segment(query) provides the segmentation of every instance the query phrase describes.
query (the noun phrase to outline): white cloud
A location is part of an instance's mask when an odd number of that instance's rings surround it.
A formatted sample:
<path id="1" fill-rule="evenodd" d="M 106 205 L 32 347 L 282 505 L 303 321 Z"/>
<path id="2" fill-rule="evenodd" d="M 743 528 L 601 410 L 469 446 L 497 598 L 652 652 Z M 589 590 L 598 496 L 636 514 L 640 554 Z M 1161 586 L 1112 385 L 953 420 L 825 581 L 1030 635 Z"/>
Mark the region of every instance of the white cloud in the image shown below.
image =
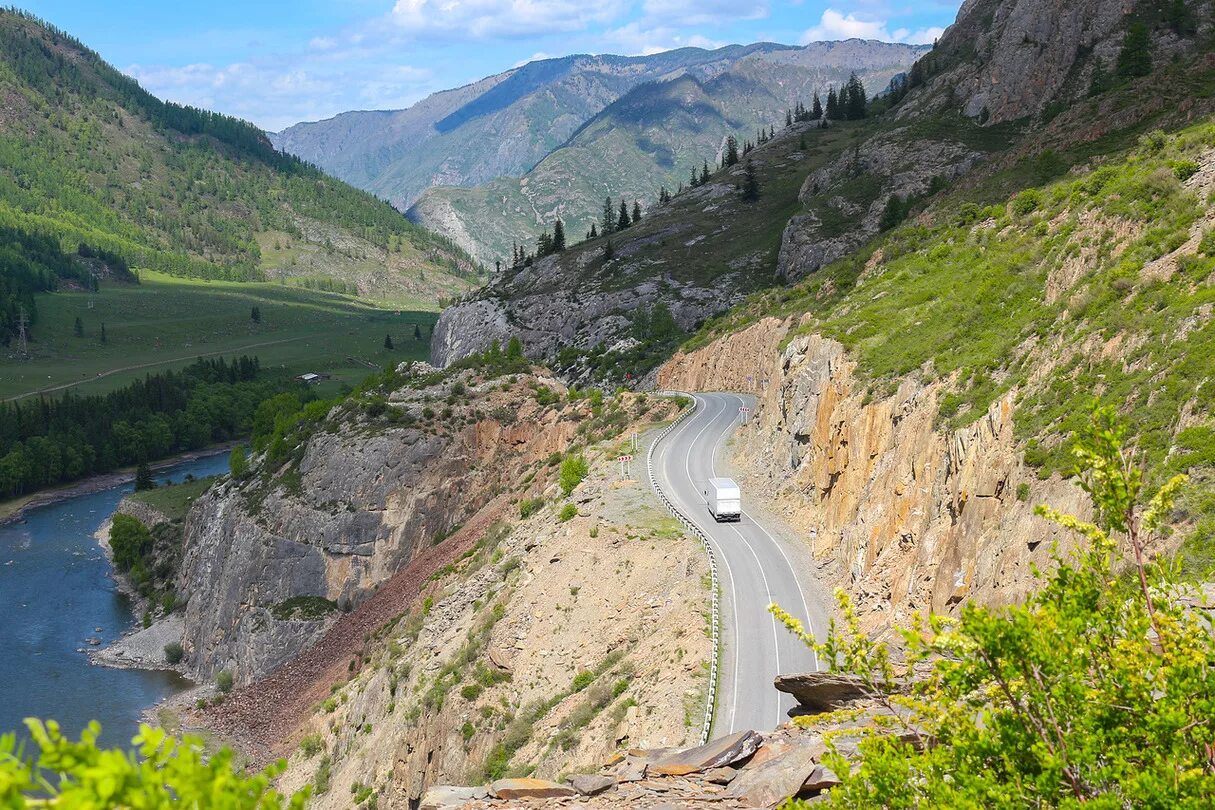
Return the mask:
<path id="1" fill-rule="evenodd" d="M 741 20 L 752 20 L 766 18 L 769 13 L 769 0 L 643 0 L 642 10 L 646 23 L 653 25 L 661 23 L 682 26 L 693 26 L 710 25 Z"/>
<path id="2" fill-rule="evenodd" d="M 726 44 L 695 33 L 685 33 L 676 28 L 665 26 L 649 26 L 636 21 L 605 32 L 597 39 L 604 52 L 610 52 L 628 56 L 648 55 L 683 47 L 697 47 L 711 50 L 722 47 Z"/>
<path id="3" fill-rule="evenodd" d="M 630 0 L 599 0 L 595 3 L 584 0 L 397 0 L 389 16 L 389 21 L 401 34 L 443 36 L 455 39 L 481 39 L 523 37 L 584 30 L 592 25 L 606 23 L 618 18 L 631 6 Z"/>
<path id="4" fill-rule="evenodd" d="M 224 65 L 198 63 L 177 67 L 132 65 L 124 70 L 154 94 L 163 98 L 208 109 L 221 110 L 252 121 L 270 130 L 276 130 L 302 120 L 316 120 L 351 108 L 384 109 L 408 106 L 435 89 L 430 71 L 406 65 L 389 66 L 378 69 L 372 74 L 351 69 L 324 70 L 313 67 L 296 67 L 289 60 L 260 62 L 241 62 Z"/>
<path id="5" fill-rule="evenodd" d="M 851 12 L 844 14 L 833 8 L 827 8 L 823 13 L 818 24 L 805 31 L 800 39 L 803 44 L 820 41 L 840 40 L 849 38 L 870 39 L 891 42 L 903 42 L 911 44 L 930 44 L 943 33 L 944 29 L 940 27 L 926 27 L 914 31 L 906 28 L 899 28 L 892 32 L 888 28 L 887 20 L 857 15 Z"/>

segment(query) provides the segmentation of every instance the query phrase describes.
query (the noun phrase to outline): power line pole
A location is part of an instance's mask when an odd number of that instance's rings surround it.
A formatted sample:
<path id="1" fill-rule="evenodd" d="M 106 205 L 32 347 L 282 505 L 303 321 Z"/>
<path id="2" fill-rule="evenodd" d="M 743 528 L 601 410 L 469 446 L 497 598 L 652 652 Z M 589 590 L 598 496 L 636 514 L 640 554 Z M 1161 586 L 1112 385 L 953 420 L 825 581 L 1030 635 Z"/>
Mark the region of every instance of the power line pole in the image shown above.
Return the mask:
<path id="1" fill-rule="evenodd" d="M 28 337 L 27 333 L 28 321 L 28 317 L 23 306 L 19 308 L 18 321 L 18 356 L 24 359 L 28 359 Z"/>

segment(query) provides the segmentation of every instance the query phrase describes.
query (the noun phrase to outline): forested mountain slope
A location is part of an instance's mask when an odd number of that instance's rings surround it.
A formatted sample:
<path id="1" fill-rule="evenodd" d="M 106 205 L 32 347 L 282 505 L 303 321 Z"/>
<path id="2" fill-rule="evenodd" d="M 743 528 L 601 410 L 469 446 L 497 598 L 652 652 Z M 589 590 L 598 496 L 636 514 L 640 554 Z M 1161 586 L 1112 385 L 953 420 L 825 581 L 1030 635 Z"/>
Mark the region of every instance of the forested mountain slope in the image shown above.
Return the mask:
<path id="1" fill-rule="evenodd" d="M 337 288 L 383 299 L 410 297 L 434 301 L 468 287 L 474 265 L 460 250 L 409 223 L 387 205 L 288 156 L 276 152 L 262 132 L 244 121 L 157 100 L 76 40 L 19 11 L 0 11 L 0 226 L 54 236 L 73 251 L 80 243 L 112 252 L 133 266 L 204 278 L 257 279 L 280 277 L 304 283 L 337 282 Z"/>
<path id="2" fill-rule="evenodd" d="M 446 361 L 517 333 L 535 356 L 549 357 L 573 373 L 638 379 L 707 317 L 726 310 L 750 290 L 783 286 L 811 275 L 854 252 L 909 216 L 972 198 L 983 205 L 1001 201 L 1022 189 L 1119 153 L 1154 126 L 1170 131 L 1212 111 L 1210 2 L 1182 4 L 1184 17 L 1149 2 L 1125 15 L 1110 10 L 1122 4 L 1101 0 L 1077 4 L 1035 0 L 1009 0 L 999 3 L 969 2 L 935 49 L 921 58 L 894 95 L 871 104 L 863 121 L 831 121 L 827 130 L 805 122 L 778 131 L 775 139 L 646 215 L 642 224 L 508 271 L 468 301 L 445 312 L 436 330 L 435 361 Z M 1045 83 L 1041 71 L 1012 72 L 1031 49 L 1068 80 Z M 971 93 L 995 75 L 1004 76 L 997 89 L 1009 102 L 976 104 Z M 755 199 L 743 194 L 747 158 L 753 163 L 760 191 Z M 1027 19 L 1043 36 L 1038 42 L 1021 35 Z"/>
<path id="3" fill-rule="evenodd" d="M 510 257 L 512 242 L 531 243 L 560 216 L 569 234 L 580 237 L 597 218 L 606 196 L 636 201 L 649 210 L 663 186 L 672 192 L 706 161 L 716 163 L 730 134 L 740 141 L 757 139 L 757 131 L 783 127 L 787 113 L 800 102 L 809 107 L 816 91 L 825 99 L 829 87 L 842 88 L 854 71 L 872 94 L 886 89 L 892 78 L 906 71 L 926 48 L 853 39 L 841 42 L 814 43 L 801 48 L 757 47 L 711 74 L 689 69 L 635 87 L 579 127 L 570 138 L 520 177 L 512 173 L 475 188 L 440 187 L 429 190 L 409 209 L 409 217 L 472 251 L 487 266 Z"/>

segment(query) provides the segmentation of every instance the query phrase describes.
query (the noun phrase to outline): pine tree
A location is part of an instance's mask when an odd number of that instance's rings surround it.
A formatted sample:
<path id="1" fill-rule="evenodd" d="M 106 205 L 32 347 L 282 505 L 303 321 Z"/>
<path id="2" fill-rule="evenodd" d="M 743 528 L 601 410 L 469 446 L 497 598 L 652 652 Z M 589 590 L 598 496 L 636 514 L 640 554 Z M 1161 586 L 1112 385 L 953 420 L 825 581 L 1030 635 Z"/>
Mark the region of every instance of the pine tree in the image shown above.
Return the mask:
<path id="1" fill-rule="evenodd" d="M 537 246 L 536 257 L 541 258 L 550 255 L 554 252 L 553 245 L 553 239 L 546 229 L 537 240 Z"/>
<path id="2" fill-rule="evenodd" d="M 818 92 L 815 91 L 809 120 L 814 121 L 820 120 L 823 116 L 823 107 Z"/>
<path id="3" fill-rule="evenodd" d="M 706 160 L 703 164 L 700 179 L 700 184 L 703 185 L 709 182 L 710 178 L 710 173 Z"/>
<path id="4" fill-rule="evenodd" d="M 775 132 L 774 125 L 770 125 L 768 135 L 768 140 L 772 140 L 775 136 Z"/>
<path id="5" fill-rule="evenodd" d="M 74 324 L 74 334 L 78 339 L 84 336 L 83 324 L 80 317 L 76 317 Z"/>
<path id="6" fill-rule="evenodd" d="M 830 87 L 828 93 L 825 111 L 824 112 L 824 119 L 836 120 L 840 117 L 839 112 L 838 98 L 834 87 Z"/>
<path id="7" fill-rule="evenodd" d="M 667 189 L 663 185 L 660 190 L 659 200 L 660 204 L 665 204 L 670 202 L 671 196 Z"/>
<path id="8" fill-rule="evenodd" d="M 414 333 L 414 337 L 415 341 L 422 341 L 422 335 L 419 324 L 415 324 Z"/>
<path id="9" fill-rule="evenodd" d="M 786 127 L 791 127 L 793 123 L 793 116 L 791 111 L 787 109 L 786 111 L 785 124 Z"/>
<path id="10" fill-rule="evenodd" d="M 1117 62 L 1117 75 L 1122 78 L 1133 78 L 1145 76 L 1151 72 L 1152 64 L 1150 49 L 1150 31 L 1147 25 L 1143 23 L 1133 23 L 1127 30 Z"/>
<path id="11" fill-rule="evenodd" d="M 104 323 L 102 323 L 100 329 L 100 341 L 103 345 L 107 343 L 107 336 L 106 327 Z"/>
<path id="12" fill-rule="evenodd" d="M 588 234 L 588 240 L 598 238 L 598 233 L 596 223 L 592 221 Z"/>
<path id="13" fill-rule="evenodd" d="M 614 257 L 614 247 L 611 239 L 609 238 L 604 245 L 603 254 L 605 262 L 611 261 Z"/>
<path id="14" fill-rule="evenodd" d="M 627 203 L 622 199 L 620 202 L 619 210 L 617 216 L 617 230 L 623 230 L 631 225 Z"/>
<path id="15" fill-rule="evenodd" d="M 748 201 L 754 201 L 758 199 L 760 195 L 760 187 L 756 171 L 752 161 L 748 160 L 745 165 L 742 192 L 743 198 Z"/>
<path id="16" fill-rule="evenodd" d="M 700 181 L 699 176 L 697 170 L 693 167 L 691 171 L 690 186 L 691 188 L 695 188 L 700 185 Z"/>
<path id="17" fill-rule="evenodd" d="M 1165 13 L 1165 20 L 1176 35 L 1180 36 L 1188 36 L 1194 34 L 1197 29 L 1193 15 L 1184 0 L 1172 0 L 1168 3 Z"/>
<path id="18" fill-rule="evenodd" d="M 849 120 L 860 120 L 866 116 L 867 108 L 867 96 L 863 84 L 854 71 L 850 77 L 845 89 L 844 116 Z"/>
<path id="19" fill-rule="evenodd" d="M 737 139 L 732 135 L 727 137 L 724 161 L 724 166 L 733 166 L 739 162 L 739 151 Z"/>
<path id="20" fill-rule="evenodd" d="M 255 323 L 261 323 L 261 318 L 260 307 L 254 306 L 251 311 L 251 320 Z"/>
<path id="21" fill-rule="evenodd" d="M 394 350 L 394 345 L 390 334 L 386 334 L 383 344 L 383 348 L 389 350 Z"/>
<path id="22" fill-rule="evenodd" d="M 1088 93 L 1089 97 L 1098 95 L 1109 89 L 1111 85 L 1111 80 L 1104 63 L 1101 59 L 1097 59 L 1094 65 L 1089 86 Z"/>
<path id="23" fill-rule="evenodd" d="M 156 483 L 152 476 L 150 469 L 146 461 L 141 461 L 137 467 L 135 481 L 135 491 L 144 491 L 156 488 Z"/>
<path id="24" fill-rule="evenodd" d="M 602 216 L 602 233 L 606 235 L 610 234 L 616 230 L 617 222 L 615 211 L 611 197 L 605 198 Z"/>
<path id="25" fill-rule="evenodd" d="M 552 240 L 552 250 L 555 254 L 566 250 L 566 239 L 563 222 L 560 218 L 557 218 L 554 226 L 554 230 Z"/>
<path id="26" fill-rule="evenodd" d="M 639 201 L 635 201 L 633 206 L 632 213 L 632 224 L 637 225 L 641 220 L 641 209 L 639 203 Z"/>

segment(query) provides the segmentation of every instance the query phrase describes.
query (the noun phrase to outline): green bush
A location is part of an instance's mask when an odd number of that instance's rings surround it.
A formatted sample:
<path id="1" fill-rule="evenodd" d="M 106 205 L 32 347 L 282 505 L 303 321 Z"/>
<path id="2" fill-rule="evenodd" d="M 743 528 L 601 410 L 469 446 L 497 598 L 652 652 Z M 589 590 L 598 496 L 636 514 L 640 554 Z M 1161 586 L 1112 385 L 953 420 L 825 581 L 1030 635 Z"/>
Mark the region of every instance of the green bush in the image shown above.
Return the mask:
<path id="1" fill-rule="evenodd" d="M 153 538 L 147 527 L 135 517 L 119 512 L 114 515 L 110 531 L 110 545 L 115 566 L 121 571 L 128 572 L 139 566 L 143 566 L 145 558 L 152 552 Z"/>
<path id="2" fill-rule="evenodd" d="M 233 447 L 229 455 L 229 465 L 232 478 L 239 480 L 243 478 L 248 472 L 248 461 L 244 449 L 240 447 Z"/>
<path id="3" fill-rule="evenodd" d="M 313 621 L 321 619 L 338 609 L 336 602 L 319 596 L 295 596 L 278 603 L 271 608 L 271 612 L 275 619 L 282 620 L 298 620 Z"/>
<path id="4" fill-rule="evenodd" d="M 559 521 L 565 522 L 577 516 L 578 512 L 577 507 L 571 503 L 567 503 L 562 508 L 559 514 Z"/>
<path id="5" fill-rule="evenodd" d="M 311 758 L 321 751 L 324 747 L 323 740 L 319 734 L 310 734 L 302 738 L 299 744 L 299 748 L 302 754 L 307 758 Z"/>
<path id="6" fill-rule="evenodd" d="M 589 465 L 585 457 L 581 455 L 572 455 L 566 457 L 562 462 L 559 475 L 559 482 L 563 495 L 568 497 L 572 492 L 589 474 Z"/>
<path id="7" fill-rule="evenodd" d="M 520 518 L 525 519 L 539 511 L 544 505 L 544 499 L 541 497 L 526 499 L 520 502 Z"/>
<path id="8" fill-rule="evenodd" d="M 596 677 L 595 673 L 588 671 L 581 671 L 575 675 L 571 683 L 571 692 L 577 692 L 581 691 L 595 681 Z"/>
<path id="9" fill-rule="evenodd" d="M 191 736 L 177 741 L 162 730 L 143 725 L 132 742 L 134 753 L 101 749 L 95 744 L 101 727 L 94 721 L 82 732 L 78 743 L 66 739 L 55 722 L 25 721 L 39 753 L 33 757 L 19 751 L 14 734 L 0 736 L 0 807 L 15 809 L 30 807 L 84 808 L 221 808 L 225 810 L 303 809 L 308 794 L 305 790 L 286 799 L 271 788 L 271 780 L 281 774 L 287 764 L 281 760 L 265 771 L 250 775 L 236 765 L 232 750 L 209 751 L 202 740 Z"/>
<path id="10" fill-rule="evenodd" d="M 234 678 L 230 671 L 225 669 L 216 674 L 216 683 L 217 687 L 222 693 L 226 693 L 230 692 L 234 684 Z"/>
<path id="11" fill-rule="evenodd" d="M 898 709 L 893 726 L 873 729 L 859 744 L 860 763 L 851 765 L 832 748 L 823 761 L 843 779 L 828 795 L 828 806 L 847 808 L 892 807 L 1206 807 L 1215 793 L 1215 724 L 1215 642 L 1201 611 L 1189 609 L 1178 596 L 1197 592 L 1197 583 L 1181 581 L 1172 565 L 1149 562 L 1145 551 L 1157 542 L 1186 476 L 1174 476 L 1149 498 L 1138 459 L 1126 449 L 1125 430 L 1111 408 L 1098 410 L 1074 441 L 1079 484 L 1093 500 L 1094 524 L 1039 506 L 1038 514 L 1076 535 L 1080 547 L 1068 559 L 1056 555 L 1053 572 L 1041 575 L 1041 590 L 1023 604 L 996 609 L 970 602 L 957 619 L 936 617 L 905 630 L 907 669 L 926 667 L 928 675 L 903 694 L 890 694 L 900 675 L 885 645 L 864 633 L 848 599 L 840 593 L 844 631 L 833 630 L 821 645 L 795 620 L 775 606 L 772 611 L 825 659 L 858 676 L 875 699 Z"/>
<path id="12" fill-rule="evenodd" d="M 171 665 L 176 665 L 183 659 L 184 653 L 182 645 L 178 642 L 174 641 L 163 646 L 166 662 Z"/>

